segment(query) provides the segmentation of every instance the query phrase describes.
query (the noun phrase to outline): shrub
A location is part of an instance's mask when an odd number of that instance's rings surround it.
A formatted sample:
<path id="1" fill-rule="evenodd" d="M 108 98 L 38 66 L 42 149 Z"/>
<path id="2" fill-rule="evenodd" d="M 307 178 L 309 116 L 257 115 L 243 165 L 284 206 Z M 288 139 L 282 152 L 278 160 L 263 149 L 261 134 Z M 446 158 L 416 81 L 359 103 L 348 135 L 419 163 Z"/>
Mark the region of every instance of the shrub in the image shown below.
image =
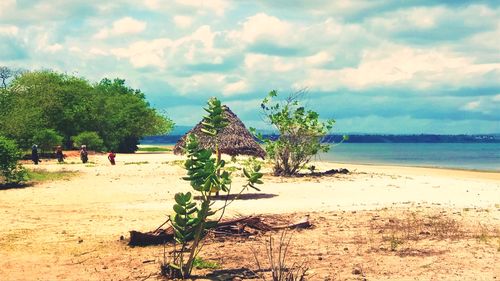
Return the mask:
<path id="1" fill-rule="evenodd" d="M 330 148 L 329 144 L 322 143 L 322 139 L 331 129 L 336 121 L 329 119 L 324 122 L 320 122 L 318 113 L 301 106 L 299 100 L 305 91 L 300 91 L 291 95 L 283 101 L 271 104 L 278 94 L 274 89 L 268 95 L 262 102 L 261 107 L 268 122 L 279 132 L 279 136 L 277 140 L 263 139 L 262 135 L 256 136 L 266 144 L 266 151 L 269 157 L 274 163 L 274 171 L 275 175 L 281 175 L 290 176 L 296 174 L 309 163 L 312 157 L 320 152 L 327 152 Z"/>
<path id="2" fill-rule="evenodd" d="M 22 158 L 22 153 L 17 146 L 15 142 L 4 137 L 0 135 L 0 173 L 3 179 L 4 183 L 9 184 L 17 184 L 25 180 L 26 172 L 22 166 L 17 162 Z"/>
<path id="3" fill-rule="evenodd" d="M 40 131 L 39 131 L 35 134 L 33 138 L 33 142 L 39 146 L 42 151 L 43 152 L 52 151 L 54 147 L 62 144 L 63 138 L 62 136 L 58 134 L 55 130 L 51 129 L 44 129 Z"/>
<path id="4" fill-rule="evenodd" d="M 87 131 L 81 133 L 76 136 L 72 137 L 72 142 L 73 140 L 75 147 L 79 147 L 82 145 L 86 145 L 88 149 L 94 150 L 96 151 L 100 151 L 104 150 L 104 143 L 102 139 L 98 134 L 97 132 Z"/>

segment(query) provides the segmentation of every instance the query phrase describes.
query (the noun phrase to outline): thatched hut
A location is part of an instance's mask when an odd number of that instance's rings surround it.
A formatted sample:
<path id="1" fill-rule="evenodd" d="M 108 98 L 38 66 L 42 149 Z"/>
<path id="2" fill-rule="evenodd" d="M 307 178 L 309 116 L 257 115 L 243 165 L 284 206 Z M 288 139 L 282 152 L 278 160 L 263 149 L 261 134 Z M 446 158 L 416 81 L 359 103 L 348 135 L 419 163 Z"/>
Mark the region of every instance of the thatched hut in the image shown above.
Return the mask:
<path id="1" fill-rule="evenodd" d="M 219 133 L 219 151 L 223 154 L 234 156 L 241 155 L 257 156 L 258 157 L 264 158 L 266 154 L 262 147 L 258 144 L 242 122 L 227 106 L 223 105 L 225 119 L 226 118 L 229 124 Z M 187 135 L 191 133 L 195 134 L 201 147 L 208 149 L 214 150 L 215 148 L 214 138 L 208 136 L 201 131 L 202 125 L 200 122 L 177 142 L 173 150 L 175 154 L 183 154 L 183 149 Z"/>

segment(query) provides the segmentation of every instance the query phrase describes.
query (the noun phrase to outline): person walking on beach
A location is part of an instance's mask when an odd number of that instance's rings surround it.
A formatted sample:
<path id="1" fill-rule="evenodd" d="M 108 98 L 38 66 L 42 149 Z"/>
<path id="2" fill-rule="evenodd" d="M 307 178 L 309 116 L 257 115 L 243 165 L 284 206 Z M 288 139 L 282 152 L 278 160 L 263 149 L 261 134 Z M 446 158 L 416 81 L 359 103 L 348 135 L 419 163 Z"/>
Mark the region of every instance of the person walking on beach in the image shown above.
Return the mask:
<path id="1" fill-rule="evenodd" d="M 61 146 L 57 146 L 55 154 L 56 154 L 56 157 L 58 161 L 58 163 L 63 163 L 64 161 L 64 155 L 62 149 L 62 147 Z"/>
<path id="2" fill-rule="evenodd" d="M 87 145 L 82 145 L 80 151 L 80 157 L 83 164 L 87 163 L 88 159 L 88 152 L 86 146 Z"/>
<path id="3" fill-rule="evenodd" d="M 32 147 L 32 160 L 35 165 L 38 165 L 39 162 L 38 147 L 35 143 Z"/>
<path id="4" fill-rule="evenodd" d="M 116 155 L 114 151 L 115 150 L 111 150 L 111 151 L 108 156 L 108 160 L 110 161 L 111 165 L 115 165 L 115 159 Z"/>

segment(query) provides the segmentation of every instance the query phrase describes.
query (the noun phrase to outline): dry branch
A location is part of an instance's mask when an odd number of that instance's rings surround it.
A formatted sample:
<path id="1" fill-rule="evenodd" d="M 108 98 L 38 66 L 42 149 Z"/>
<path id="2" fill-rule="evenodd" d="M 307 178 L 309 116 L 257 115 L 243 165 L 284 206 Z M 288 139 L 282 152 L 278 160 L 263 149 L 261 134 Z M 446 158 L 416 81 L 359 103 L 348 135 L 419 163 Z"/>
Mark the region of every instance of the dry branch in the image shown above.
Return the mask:
<path id="1" fill-rule="evenodd" d="M 238 218 L 220 221 L 212 231 L 217 236 L 236 236 L 247 237 L 261 232 L 265 232 L 275 230 L 285 229 L 308 228 L 312 226 L 309 220 L 309 215 L 296 222 L 290 224 L 274 226 L 263 222 L 262 217 L 256 216 L 247 216 Z M 137 246 L 158 245 L 174 241 L 174 232 L 172 226 L 165 229 L 161 229 L 157 228 L 155 231 L 145 232 L 145 233 L 134 230 L 130 231 L 130 237 L 129 246 Z"/>

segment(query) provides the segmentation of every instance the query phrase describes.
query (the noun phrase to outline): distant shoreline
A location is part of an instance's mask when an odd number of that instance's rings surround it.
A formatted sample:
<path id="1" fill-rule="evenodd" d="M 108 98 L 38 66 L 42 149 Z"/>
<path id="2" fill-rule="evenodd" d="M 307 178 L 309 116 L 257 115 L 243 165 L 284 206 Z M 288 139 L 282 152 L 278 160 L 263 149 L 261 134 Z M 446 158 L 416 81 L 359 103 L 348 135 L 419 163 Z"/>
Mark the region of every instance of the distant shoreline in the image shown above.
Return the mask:
<path id="1" fill-rule="evenodd" d="M 483 173 L 494 173 L 492 174 L 500 173 L 500 168 L 476 168 L 458 167 L 438 165 L 423 165 L 408 163 L 401 163 L 385 162 L 381 161 L 369 162 L 352 160 L 340 159 L 335 160 L 329 159 L 321 159 L 321 155 L 318 159 L 313 159 L 312 162 L 316 162 L 320 163 L 323 162 L 333 164 L 359 165 L 366 166 L 377 166 L 400 167 L 431 169 L 447 170 L 456 171 L 476 172 Z M 173 148 L 175 144 L 141 144 L 140 147 L 158 147 L 170 149 L 174 149 Z M 173 152 L 161 152 L 168 154 Z"/>
<path id="2" fill-rule="evenodd" d="M 500 173 L 500 170 L 495 170 L 467 168 L 449 167 L 441 166 L 432 166 L 414 165 L 408 164 L 386 163 L 372 163 L 354 162 L 350 162 L 327 160 L 318 160 L 312 162 L 324 162 L 332 164 L 340 164 L 366 166 L 381 167 L 385 166 L 390 167 L 398 167 L 415 168 L 430 169 L 445 170 L 458 171 L 471 172 L 486 173 L 490 173 L 495 174 Z"/>
<path id="3" fill-rule="evenodd" d="M 500 143 L 500 134 L 455 135 L 420 134 L 416 135 L 403 135 L 381 134 L 350 134 L 349 137 L 348 143 Z M 175 144 L 184 134 L 175 134 L 173 135 L 165 135 L 144 137 L 140 143 L 147 144 L 159 143 L 164 144 Z M 324 136 L 323 141 L 327 143 L 338 143 L 342 141 L 344 135 L 336 134 Z M 272 134 L 263 134 L 264 138 L 274 139 L 278 137 L 278 135 Z"/>

